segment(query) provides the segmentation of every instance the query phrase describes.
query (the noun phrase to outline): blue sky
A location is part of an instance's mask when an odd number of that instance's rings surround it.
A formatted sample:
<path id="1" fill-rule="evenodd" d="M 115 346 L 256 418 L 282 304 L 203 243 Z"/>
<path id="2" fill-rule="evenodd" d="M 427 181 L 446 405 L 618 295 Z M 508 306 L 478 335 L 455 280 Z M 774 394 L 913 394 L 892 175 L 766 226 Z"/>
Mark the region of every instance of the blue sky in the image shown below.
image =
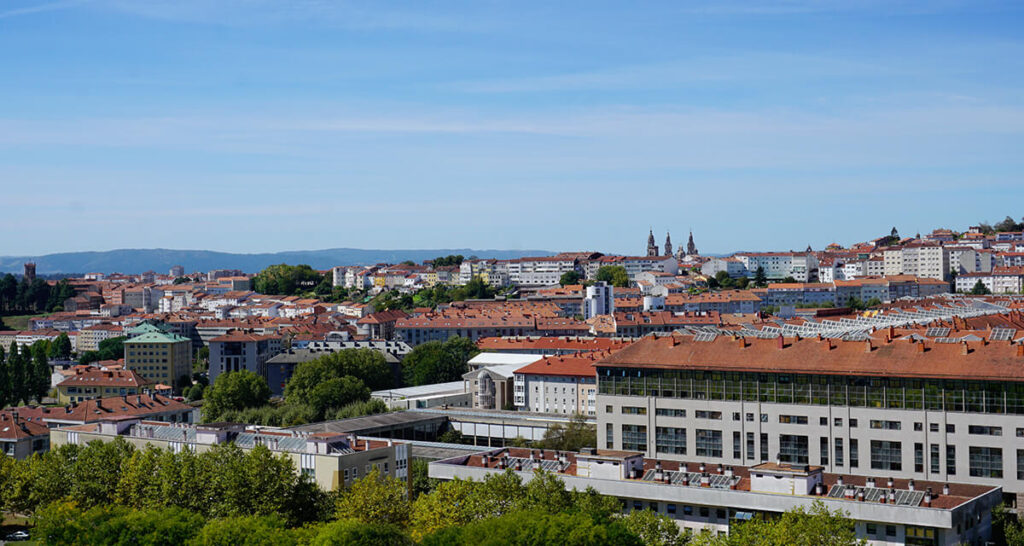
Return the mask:
<path id="1" fill-rule="evenodd" d="M 0 0 L 0 255 L 148 247 L 195 248 L 245 252 L 338 247 L 383 248 L 532 248 L 641 253 L 650 226 L 661 241 L 667 228 L 679 245 L 691 227 L 702 252 L 797 248 L 870 239 L 896 225 L 903 234 L 1024 215 L 1024 3 L 971 1 L 607 2 L 358 2 L 255 0 Z"/>

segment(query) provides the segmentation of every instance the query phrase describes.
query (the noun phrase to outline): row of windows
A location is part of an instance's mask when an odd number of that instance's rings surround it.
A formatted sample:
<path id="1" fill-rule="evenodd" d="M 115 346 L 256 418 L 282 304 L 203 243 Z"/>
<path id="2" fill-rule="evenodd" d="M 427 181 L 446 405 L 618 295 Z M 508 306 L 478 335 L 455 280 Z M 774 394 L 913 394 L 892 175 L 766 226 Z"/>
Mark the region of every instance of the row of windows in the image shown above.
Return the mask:
<path id="1" fill-rule="evenodd" d="M 601 394 L 704 400 L 724 400 L 863 407 L 917 409 L 959 412 L 1024 414 L 1024 383 L 1014 382 L 947 380 L 928 380 L 797 374 L 785 374 L 639 369 L 603 367 L 599 369 L 598 389 Z"/>

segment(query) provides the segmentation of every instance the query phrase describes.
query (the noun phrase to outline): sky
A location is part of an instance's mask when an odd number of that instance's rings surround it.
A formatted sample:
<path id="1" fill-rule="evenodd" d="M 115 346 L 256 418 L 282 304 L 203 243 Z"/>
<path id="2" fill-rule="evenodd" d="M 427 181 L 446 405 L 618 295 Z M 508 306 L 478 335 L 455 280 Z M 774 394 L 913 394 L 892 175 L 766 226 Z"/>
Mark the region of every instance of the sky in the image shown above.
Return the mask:
<path id="1" fill-rule="evenodd" d="M 317 0 L 0 0 L 0 255 L 153 247 L 250 252 L 329 248 L 503 248 L 644 253 L 648 229 L 653 228 L 660 244 L 669 230 L 677 247 L 691 230 L 702 253 L 813 248 L 877 238 L 896 226 L 903 235 L 1024 215 L 1024 3 L 973 1 L 704 1 L 628 2 L 580 1 L 356 2 Z"/>

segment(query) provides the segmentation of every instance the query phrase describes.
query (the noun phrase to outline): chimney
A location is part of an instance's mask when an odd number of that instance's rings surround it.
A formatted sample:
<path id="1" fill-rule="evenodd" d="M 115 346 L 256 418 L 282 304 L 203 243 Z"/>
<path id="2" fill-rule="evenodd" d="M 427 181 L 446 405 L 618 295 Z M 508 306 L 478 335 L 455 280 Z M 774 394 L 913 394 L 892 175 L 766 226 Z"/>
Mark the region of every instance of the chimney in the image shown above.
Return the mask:
<path id="1" fill-rule="evenodd" d="M 895 489 L 890 488 L 888 495 L 888 502 L 891 504 L 895 504 L 895 498 L 896 494 L 895 493 Z"/>
<path id="2" fill-rule="evenodd" d="M 908 490 L 913 491 L 915 490 L 915 484 L 916 486 L 914 479 L 910 479 L 908 482 Z"/>
<path id="3" fill-rule="evenodd" d="M 701 477 L 700 486 L 705 488 L 710 487 L 710 477 L 707 473 L 703 473 Z"/>
<path id="4" fill-rule="evenodd" d="M 887 481 L 887 487 L 891 488 L 894 487 L 894 478 L 890 477 L 889 477 Z"/>
<path id="5" fill-rule="evenodd" d="M 942 493 L 945 497 L 946 496 L 950 495 L 950 487 L 948 483 L 943 484 Z"/>
<path id="6" fill-rule="evenodd" d="M 699 472 L 701 472 L 701 473 L 705 472 L 706 466 L 704 462 L 700 462 L 702 463 L 699 463 Z"/>
<path id="7" fill-rule="evenodd" d="M 866 487 L 869 488 L 875 488 L 876 486 L 876 482 L 874 478 L 873 477 L 869 477 L 866 481 Z"/>
<path id="8" fill-rule="evenodd" d="M 815 494 L 819 496 L 823 496 L 824 494 L 824 487 L 823 483 L 819 482 L 815 485 Z"/>
<path id="9" fill-rule="evenodd" d="M 1024 357 L 1024 343 L 1022 343 L 1017 345 L 1017 349 L 1016 353 L 1017 357 Z"/>
<path id="10" fill-rule="evenodd" d="M 849 499 L 854 499 L 856 495 L 856 488 L 850 484 L 849 486 L 845 487 L 844 492 L 844 498 Z"/>
<path id="11" fill-rule="evenodd" d="M 931 507 L 933 495 L 932 496 L 932 491 L 929 486 L 926 490 L 923 501 L 923 506 L 927 507 Z"/>
<path id="12" fill-rule="evenodd" d="M 689 472 L 685 471 L 685 467 L 681 466 L 681 471 L 683 472 L 682 485 L 683 487 L 689 486 Z"/>
<path id="13" fill-rule="evenodd" d="M 856 495 L 857 501 L 863 502 L 864 500 L 864 491 L 865 490 L 861 489 L 857 491 Z"/>
<path id="14" fill-rule="evenodd" d="M 917 342 L 917 352 L 922 353 L 924 353 L 926 350 L 925 344 L 923 340 L 921 340 Z"/>
<path id="15" fill-rule="evenodd" d="M 873 349 L 872 345 L 871 340 L 866 340 L 865 343 L 865 351 L 866 353 L 870 353 Z"/>
<path id="16" fill-rule="evenodd" d="M 968 355 L 971 351 L 967 342 L 963 341 L 961 344 L 961 355 Z"/>
<path id="17" fill-rule="evenodd" d="M 739 337 L 738 340 L 738 344 L 740 348 L 746 348 L 747 344 L 744 337 Z"/>
<path id="18" fill-rule="evenodd" d="M 839 475 L 837 478 L 836 485 L 840 486 L 844 485 L 844 483 L 842 475 Z"/>
<path id="19" fill-rule="evenodd" d="M 785 346 L 784 339 L 783 335 L 780 333 L 777 339 L 777 345 L 778 349 L 784 349 Z"/>

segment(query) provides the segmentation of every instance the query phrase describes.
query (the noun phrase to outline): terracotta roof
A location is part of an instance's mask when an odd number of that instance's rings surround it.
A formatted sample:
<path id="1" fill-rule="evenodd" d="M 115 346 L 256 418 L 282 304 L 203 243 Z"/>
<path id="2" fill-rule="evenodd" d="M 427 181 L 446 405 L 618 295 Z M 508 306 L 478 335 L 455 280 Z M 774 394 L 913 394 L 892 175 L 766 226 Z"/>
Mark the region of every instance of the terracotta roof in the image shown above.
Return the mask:
<path id="1" fill-rule="evenodd" d="M 9 410 L 0 411 L 0 439 L 11 441 L 15 441 L 36 436 L 48 436 L 49 432 L 49 427 L 43 423 L 38 421 L 25 419 L 18 411 L 9 409 Z"/>
<path id="2" fill-rule="evenodd" d="M 98 368 L 75 367 L 75 373 L 59 383 L 58 387 L 83 386 L 128 387 L 140 387 L 151 383 L 142 376 L 131 370 L 102 370 Z"/>
<path id="3" fill-rule="evenodd" d="M 518 369 L 514 373 L 519 374 L 559 376 L 586 377 L 596 377 L 596 371 L 594 365 L 596 361 L 609 354 L 604 352 L 584 352 L 566 356 L 555 356 L 547 357 Z"/>
<path id="4" fill-rule="evenodd" d="M 191 411 L 193 406 L 159 395 L 138 394 L 90 400 L 62 407 L 24 406 L 17 408 L 19 415 L 37 421 L 47 422 L 52 421 L 56 422 L 91 423 L 114 417 L 144 417 L 148 415 L 156 415 L 174 411 Z"/>

